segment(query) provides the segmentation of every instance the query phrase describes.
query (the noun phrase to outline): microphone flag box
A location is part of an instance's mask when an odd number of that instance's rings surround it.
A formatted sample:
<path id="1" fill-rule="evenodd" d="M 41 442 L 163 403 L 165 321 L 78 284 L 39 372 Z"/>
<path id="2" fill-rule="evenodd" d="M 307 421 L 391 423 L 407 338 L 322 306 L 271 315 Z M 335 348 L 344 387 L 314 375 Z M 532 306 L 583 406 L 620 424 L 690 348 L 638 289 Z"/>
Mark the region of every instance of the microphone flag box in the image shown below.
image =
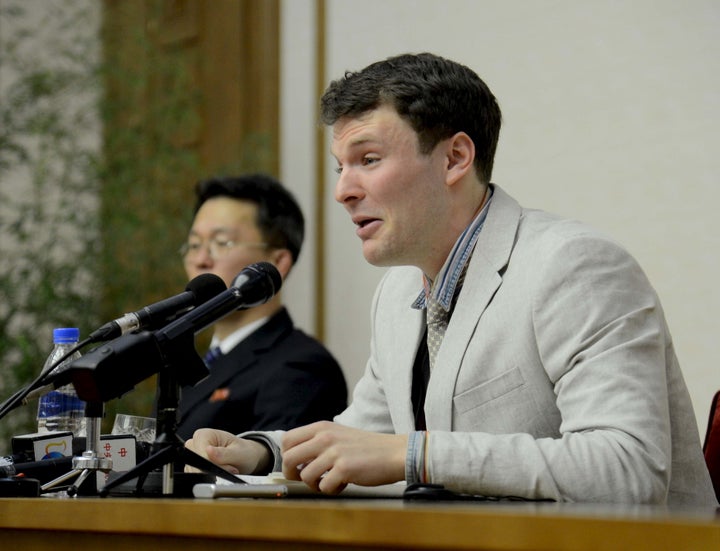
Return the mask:
<path id="1" fill-rule="evenodd" d="M 135 467 L 137 462 L 137 446 L 135 437 L 131 435 L 101 435 L 100 442 L 100 450 L 98 450 L 98 456 L 112 460 L 112 473 L 120 473 L 128 471 Z M 97 474 L 97 480 L 98 490 L 107 484 L 110 474 L 100 471 Z"/>
<path id="2" fill-rule="evenodd" d="M 61 457 L 73 455 L 73 436 L 71 431 L 61 431 L 60 432 L 36 433 L 21 435 L 12 437 L 11 444 L 13 454 L 22 454 L 31 461 L 39 461 L 47 459 L 56 459 Z"/>

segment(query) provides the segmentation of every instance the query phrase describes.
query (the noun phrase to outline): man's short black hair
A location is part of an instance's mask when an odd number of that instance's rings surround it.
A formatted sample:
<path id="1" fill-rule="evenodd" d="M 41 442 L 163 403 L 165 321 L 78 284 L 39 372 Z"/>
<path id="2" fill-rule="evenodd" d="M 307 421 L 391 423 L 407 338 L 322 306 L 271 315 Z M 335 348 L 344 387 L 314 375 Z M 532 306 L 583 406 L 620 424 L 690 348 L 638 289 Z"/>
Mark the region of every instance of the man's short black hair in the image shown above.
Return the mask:
<path id="1" fill-rule="evenodd" d="M 195 215 L 204 202 L 215 197 L 227 197 L 256 204 L 258 209 L 256 224 L 265 242 L 272 248 L 283 248 L 289 250 L 295 264 L 299 256 L 304 238 L 304 216 L 294 196 L 277 180 L 265 174 L 250 174 L 238 176 L 211 178 L 197 183 L 195 189 L 197 199 L 194 211 Z"/>

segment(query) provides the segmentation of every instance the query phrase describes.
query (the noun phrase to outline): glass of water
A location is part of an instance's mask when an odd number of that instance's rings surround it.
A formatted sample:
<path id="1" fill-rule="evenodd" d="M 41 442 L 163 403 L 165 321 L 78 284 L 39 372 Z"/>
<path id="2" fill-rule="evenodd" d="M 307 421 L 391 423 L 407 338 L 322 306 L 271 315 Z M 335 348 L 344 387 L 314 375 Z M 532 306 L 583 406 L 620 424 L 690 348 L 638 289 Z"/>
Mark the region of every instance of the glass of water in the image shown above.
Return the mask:
<path id="1" fill-rule="evenodd" d="M 112 430 L 112 435 L 130 435 L 134 436 L 137 442 L 145 442 L 150 443 L 154 442 L 156 433 L 156 420 L 152 418 L 118 413 L 115 418 Z"/>

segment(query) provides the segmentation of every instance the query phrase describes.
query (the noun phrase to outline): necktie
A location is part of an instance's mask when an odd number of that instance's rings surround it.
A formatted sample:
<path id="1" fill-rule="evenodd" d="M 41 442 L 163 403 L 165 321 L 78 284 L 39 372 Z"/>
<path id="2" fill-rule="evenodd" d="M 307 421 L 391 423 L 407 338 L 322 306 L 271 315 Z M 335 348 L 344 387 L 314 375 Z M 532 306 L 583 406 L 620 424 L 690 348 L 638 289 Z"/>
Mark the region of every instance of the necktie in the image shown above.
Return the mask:
<path id="1" fill-rule="evenodd" d="M 442 306 L 431 294 L 427 299 L 426 312 L 427 334 L 427 341 L 429 364 L 431 372 L 435 364 L 435 359 L 447 329 L 451 313 L 445 310 Z M 454 307 L 456 301 L 464 282 L 464 279 L 467 268 L 467 263 L 463 268 L 455 288 L 454 295 L 451 307 L 451 311 Z"/>
<path id="2" fill-rule="evenodd" d="M 427 342 L 430 370 L 433 369 L 437 352 L 441 344 L 448 325 L 449 314 L 434 298 L 430 297 L 427 303 L 426 317 L 427 329 Z"/>
<path id="3" fill-rule="evenodd" d="M 219 346 L 216 346 L 209 349 L 205 355 L 204 360 L 207 367 L 211 367 L 223 354 Z"/>

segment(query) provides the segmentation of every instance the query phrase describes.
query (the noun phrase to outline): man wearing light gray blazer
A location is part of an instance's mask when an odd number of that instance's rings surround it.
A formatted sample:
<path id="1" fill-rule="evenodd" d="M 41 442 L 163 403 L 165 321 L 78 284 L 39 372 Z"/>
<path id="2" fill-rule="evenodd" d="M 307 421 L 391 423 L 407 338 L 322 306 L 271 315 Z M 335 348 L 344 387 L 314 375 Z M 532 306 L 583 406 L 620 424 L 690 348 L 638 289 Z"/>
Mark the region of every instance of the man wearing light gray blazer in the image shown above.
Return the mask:
<path id="1" fill-rule="evenodd" d="M 431 54 L 407 54 L 380 61 L 331 83 L 322 99 L 322 118 L 333 130 L 332 152 L 339 172 L 334 198 L 348 211 L 368 263 L 390 268 L 377 288 L 371 308 L 372 336 L 370 358 L 348 409 L 335 418 L 280 433 L 245 433 L 240 437 L 216 431 L 197 431 L 187 447 L 236 472 L 259 473 L 281 469 L 286 477 L 331 495 L 340 492 L 350 483 L 371 486 L 397 482 L 436 484 L 464 494 L 542 500 L 717 506 L 701 449 L 697 425 L 658 297 L 635 260 L 613 240 L 580 223 L 522 207 L 490 179 L 501 122 L 500 108 L 486 84 L 469 68 Z"/>
<path id="2" fill-rule="evenodd" d="M 462 492 L 575 501 L 713 503 L 712 488 L 702 454 L 695 417 L 657 296 L 634 259 L 610 239 L 579 223 L 523 208 L 496 185 L 488 212 L 430 378 L 425 403 L 430 480 Z M 391 268 L 378 287 L 372 309 L 372 353 L 365 375 L 356 387 L 351 406 L 335 420 L 341 424 L 384 433 L 409 433 L 415 430 L 411 394 L 414 358 L 424 333 L 424 312 L 410 308 L 422 285 L 422 273 L 415 267 Z"/>

